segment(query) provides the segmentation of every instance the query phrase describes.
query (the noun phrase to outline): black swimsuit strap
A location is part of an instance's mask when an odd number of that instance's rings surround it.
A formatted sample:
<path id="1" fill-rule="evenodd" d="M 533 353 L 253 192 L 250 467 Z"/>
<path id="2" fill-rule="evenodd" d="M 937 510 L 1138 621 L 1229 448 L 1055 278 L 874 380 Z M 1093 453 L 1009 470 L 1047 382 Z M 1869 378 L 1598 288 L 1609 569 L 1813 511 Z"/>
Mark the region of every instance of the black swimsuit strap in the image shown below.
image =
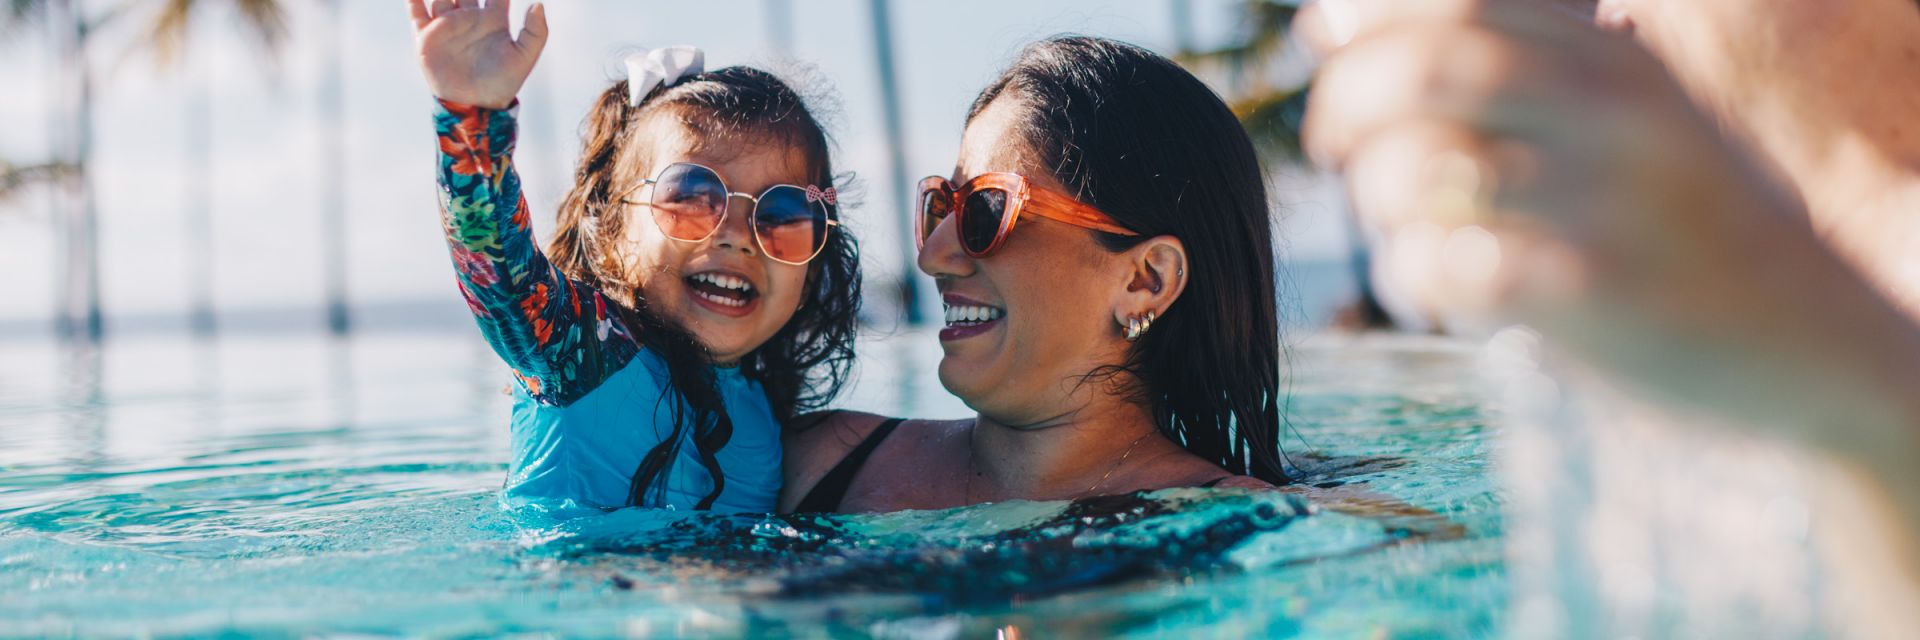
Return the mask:
<path id="1" fill-rule="evenodd" d="M 1214 488 L 1220 483 L 1236 476 L 1229 475 L 1211 480 L 1199 486 L 1202 488 Z"/>
<path id="2" fill-rule="evenodd" d="M 887 421 L 878 426 L 855 448 L 823 477 L 816 484 L 796 507 L 795 511 L 802 513 L 816 513 L 837 512 L 852 481 L 872 453 L 904 419 L 896 418 Z"/>

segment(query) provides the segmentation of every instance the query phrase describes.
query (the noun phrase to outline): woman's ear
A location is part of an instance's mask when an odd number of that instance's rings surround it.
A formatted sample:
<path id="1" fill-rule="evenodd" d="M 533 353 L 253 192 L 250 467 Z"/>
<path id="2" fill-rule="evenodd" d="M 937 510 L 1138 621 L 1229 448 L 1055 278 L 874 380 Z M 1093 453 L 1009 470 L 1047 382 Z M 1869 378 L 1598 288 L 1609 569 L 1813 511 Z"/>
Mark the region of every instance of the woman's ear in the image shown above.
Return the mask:
<path id="1" fill-rule="evenodd" d="M 1115 319 L 1122 333 L 1136 336 L 1147 331 L 1152 321 L 1162 315 L 1183 292 L 1187 281 L 1187 254 L 1183 242 L 1175 237 L 1168 235 L 1150 238 L 1122 254 L 1130 272 L 1127 285 L 1117 301 L 1114 309 Z"/>

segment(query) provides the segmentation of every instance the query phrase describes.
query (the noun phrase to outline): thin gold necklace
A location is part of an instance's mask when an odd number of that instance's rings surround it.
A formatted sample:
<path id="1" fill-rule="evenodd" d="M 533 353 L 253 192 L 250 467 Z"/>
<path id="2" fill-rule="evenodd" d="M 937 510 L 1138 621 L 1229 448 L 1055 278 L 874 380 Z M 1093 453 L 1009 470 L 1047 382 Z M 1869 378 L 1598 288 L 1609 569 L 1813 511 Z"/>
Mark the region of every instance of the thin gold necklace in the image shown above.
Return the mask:
<path id="1" fill-rule="evenodd" d="M 1132 442 L 1123 454 L 1105 474 L 1086 490 L 1070 499 L 1075 500 L 1089 496 L 1115 472 L 1121 467 L 1138 445 L 1155 432 L 1149 431 Z M 969 427 L 969 454 L 966 474 L 964 504 L 969 505 L 974 504 L 972 497 L 972 489 L 973 479 L 976 474 L 976 449 L 974 438 L 978 422 Z"/>

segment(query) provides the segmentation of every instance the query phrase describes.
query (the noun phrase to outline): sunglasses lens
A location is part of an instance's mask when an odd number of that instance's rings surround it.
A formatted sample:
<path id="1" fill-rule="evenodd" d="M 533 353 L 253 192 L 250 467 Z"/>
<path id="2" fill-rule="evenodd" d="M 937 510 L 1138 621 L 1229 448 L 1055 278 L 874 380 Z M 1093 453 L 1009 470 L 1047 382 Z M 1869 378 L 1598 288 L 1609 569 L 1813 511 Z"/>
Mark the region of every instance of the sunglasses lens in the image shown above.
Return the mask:
<path id="1" fill-rule="evenodd" d="M 998 235 L 1006 209 L 1008 193 L 1002 189 L 988 188 L 973 191 L 965 200 L 963 214 L 960 219 L 960 238 L 966 251 L 977 254 L 986 252 L 993 244 Z"/>
<path id="2" fill-rule="evenodd" d="M 916 219 L 916 241 L 922 246 L 933 231 L 952 211 L 952 200 L 948 192 L 942 188 L 927 187 L 922 189 L 919 200 L 918 215 Z"/>
<path id="3" fill-rule="evenodd" d="M 770 256 L 778 260 L 791 263 L 805 262 L 813 257 L 825 244 L 828 228 L 826 203 L 815 200 L 811 202 L 803 189 L 788 185 L 774 187 L 762 195 L 754 214 L 754 231 L 762 248 Z"/>
<path id="4" fill-rule="evenodd" d="M 667 236 L 678 240 L 695 241 L 705 239 L 713 233 L 724 213 L 727 202 L 726 188 L 718 176 L 710 170 L 694 165 L 676 163 L 668 167 L 657 180 L 650 202 L 656 224 Z"/>

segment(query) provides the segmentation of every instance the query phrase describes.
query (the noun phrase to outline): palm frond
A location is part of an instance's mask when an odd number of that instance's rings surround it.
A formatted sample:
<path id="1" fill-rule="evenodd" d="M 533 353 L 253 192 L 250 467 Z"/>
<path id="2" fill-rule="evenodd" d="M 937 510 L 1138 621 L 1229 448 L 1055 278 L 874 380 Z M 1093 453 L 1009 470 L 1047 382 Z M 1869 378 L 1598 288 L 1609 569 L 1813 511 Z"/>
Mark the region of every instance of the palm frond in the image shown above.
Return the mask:
<path id="1" fill-rule="evenodd" d="M 74 172 L 75 166 L 64 163 L 51 163 L 17 167 L 0 160 L 0 202 L 5 202 L 21 195 L 30 187 L 39 184 L 55 182 Z"/>
<path id="2" fill-rule="evenodd" d="M 137 46 L 149 47 L 160 65 L 165 66 L 174 62 L 187 45 L 195 12 L 209 4 L 206 0 L 164 0 L 146 30 L 146 35 Z M 287 22 L 284 5 L 278 0 L 226 0 L 232 4 L 242 23 L 269 54 L 276 54 L 287 36 Z"/>
<path id="3" fill-rule="evenodd" d="M 1310 93 L 1310 87 L 1302 87 L 1291 91 L 1267 93 L 1232 102 L 1230 106 L 1259 150 L 1270 157 L 1296 161 L 1304 160 L 1300 131 Z"/>
<path id="4" fill-rule="evenodd" d="M 11 38 L 16 32 L 43 20 L 48 8 L 49 0 L 4 0 L 4 10 L 0 10 L 0 38 Z"/>
<path id="5" fill-rule="evenodd" d="M 1238 40 L 1217 48 L 1181 55 L 1180 61 L 1197 72 L 1227 80 L 1227 101 L 1264 155 L 1291 160 L 1301 159 L 1299 128 L 1304 113 L 1308 86 L 1273 86 L 1274 71 L 1281 62 L 1289 43 L 1291 23 L 1298 10 L 1296 3 L 1286 0 L 1247 0 L 1243 6 L 1243 32 Z"/>

